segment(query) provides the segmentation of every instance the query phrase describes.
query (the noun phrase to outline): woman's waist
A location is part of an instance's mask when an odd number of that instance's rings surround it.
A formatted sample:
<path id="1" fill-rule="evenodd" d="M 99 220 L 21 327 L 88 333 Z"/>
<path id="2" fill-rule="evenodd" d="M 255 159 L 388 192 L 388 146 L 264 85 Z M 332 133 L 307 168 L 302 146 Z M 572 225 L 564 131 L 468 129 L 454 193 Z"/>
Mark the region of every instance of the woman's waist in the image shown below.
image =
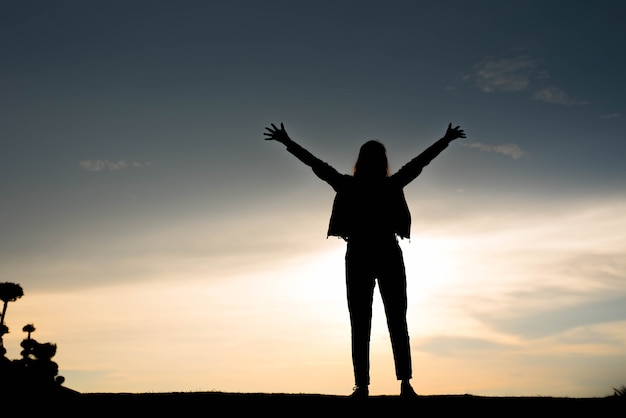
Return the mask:
<path id="1" fill-rule="evenodd" d="M 379 234 L 371 233 L 365 234 L 352 234 L 348 236 L 346 240 L 348 244 L 355 245 L 375 245 L 396 244 L 398 243 L 398 239 L 395 233 L 383 233 Z"/>

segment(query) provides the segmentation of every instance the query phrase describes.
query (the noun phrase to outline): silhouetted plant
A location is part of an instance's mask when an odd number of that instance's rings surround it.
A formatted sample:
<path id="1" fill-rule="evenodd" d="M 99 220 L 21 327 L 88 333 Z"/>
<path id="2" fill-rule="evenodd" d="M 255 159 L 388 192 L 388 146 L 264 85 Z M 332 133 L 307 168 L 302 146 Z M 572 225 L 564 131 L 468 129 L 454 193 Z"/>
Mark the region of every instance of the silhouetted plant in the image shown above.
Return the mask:
<path id="1" fill-rule="evenodd" d="M 28 333 L 27 339 L 30 340 L 31 338 L 31 333 L 35 331 L 35 328 L 33 324 L 28 324 L 23 327 L 23 331 Z"/>
<path id="2" fill-rule="evenodd" d="M 22 359 L 13 361 L 22 384 L 29 388 L 35 388 L 41 390 L 45 390 L 63 382 L 64 378 L 57 376 L 58 370 L 58 365 L 52 359 L 56 353 L 57 348 L 56 344 L 50 343 L 40 343 L 31 337 L 31 334 L 35 329 L 34 325 L 30 324 L 23 327 L 24 332 L 28 332 L 28 337 L 22 341 L 21 346 L 23 349 L 21 353 Z"/>
<path id="3" fill-rule="evenodd" d="M 23 291 L 22 287 L 18 284 L 9 282 L 0 283 L 0 298 L 4 303 L 3 309 L 0 318 L 0 325 L 4 325 L 5 316 L 8 305 L 8 303 L 14 301 L 23 296 Z"/>
<path id="4" fill-rule="evenodd" d="M 6 350 L 3 345 L 2 336 L 10 331 L 4 323 L 8 303 L 21 298 L 24 294 L 21 286 L 14 283 L 0 283 L 0 298 L 4 303 L 0 320 L 0 394 L 12 393 L 17 394 L 52 393 L 61 386 L 65 379 L 58 375 L 58 365 L 52 359 L 56 353 L 57 347 L 54 343 L 40 343 L 31 337 L 35 329 L 34 324 L 28 324 L 21 329 L 27 333 L 27 337 L 20 344 L 23 349 L 21 353 L 21 359 L 11 361 L 5 356 Z"/>
<path id="5" fill-rule="evenodd" d="M 9 330 L 7 326 L 1 323 L 0 328 L 0 360 L 4 361 L 5 360 L 9 361 L 4 357 L 6 353 L 6 349 L 4 348 L 3 341 L 3 335 L 9 332 Z"/>
<path id="6" fill-rule="evenodd" d="M 23 291 L 22 287 L 18 284 L 9 282 L 0 283 L 0 298 L 4 303 L 2 311 L 0 318 L 0 355 L 4 356 L 6 354 L 6 350 L 3 345 L 3 335 L 9 332 L 8 327 L 4 324 L 8 303 L 14 301 L 23 296 Z"/>
<path id="7" fill-rule="evenodd" d="M 4 303 L 2 314 L 0 318 L 0 324 L 4 324 L 4 321 L 8 304 L 8 302 L 14 301 L 23 296 L 23 291 L 22 287 L 18 284 L 9 282 L 0 283 L 0 298 Z"/>
<path id="8" fill-rule="evenodd" d="M 624 385 L 623 385 L 619 388 L 613 388 L 614 392 L 614 396 L 626 399 L 626 386 Z"/>

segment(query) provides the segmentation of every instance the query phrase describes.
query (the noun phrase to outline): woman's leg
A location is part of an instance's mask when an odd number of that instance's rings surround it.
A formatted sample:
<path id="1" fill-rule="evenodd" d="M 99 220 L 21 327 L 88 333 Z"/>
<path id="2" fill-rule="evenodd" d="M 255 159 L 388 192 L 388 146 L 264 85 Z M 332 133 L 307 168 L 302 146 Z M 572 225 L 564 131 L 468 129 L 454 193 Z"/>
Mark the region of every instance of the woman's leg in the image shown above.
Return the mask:
<path id="1" fill-rule="evenodd" d="M 378 279 L 379 287 L 386 314 L 387 322 L 391 340 L 394 357 L 397 380 L 407 380 L 412 378 L 412 369 L 409 336 L 406 317 L 407 311 L 407 291 L 406 276 L 402 253 L 400 248 L 397 244 L 394 246 L 390 246 L 386 251 L 384 263 L 384 267 L 381 267 Z"/>
<path id="2" fill-rule="evenodd" d="M 350 315 L 351 329 L 352 356 L 355 380 L 355 386 L 360 387 L 367 387 L 370 382 L 369 369 L 370 371 L 369 354 L 371 327 L 373 294 L 375 283 L 375 278 L 371 270 L 367 265 L 368 261 L 367 253 L 349 245 L 346 255 L 346 282 L 348 306 Z"/>

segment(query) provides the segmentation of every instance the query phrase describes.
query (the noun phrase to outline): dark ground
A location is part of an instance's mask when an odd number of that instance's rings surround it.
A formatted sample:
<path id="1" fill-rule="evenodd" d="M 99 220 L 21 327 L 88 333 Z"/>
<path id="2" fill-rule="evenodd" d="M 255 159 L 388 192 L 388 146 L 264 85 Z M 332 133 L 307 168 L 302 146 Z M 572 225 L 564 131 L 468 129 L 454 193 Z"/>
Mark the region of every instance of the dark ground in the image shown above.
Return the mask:
<path id="1" fill-rule="evenodd" d="M 58 412 L 60 416 L 88 416 L 92 414 L 117 417 L 134 416 L 185 416 L 200 415 L 237 416 L 245 414 L 280 416 L 307 416 L 311 414 L 330 413 L 334 416 L 339 410 L 348 414 L 361 412 L 369 416 L 373 414 L 385 416 L 396 413 L 411 416 L 443 416 L 463 414 L 471 415 L 475 413 L 481 416 L 502 416 L 522 414 L 557 414 L 561 416 L 623 416 L 626 411 L 626 398 L 611 396 L 601 398 L 508 397 L 486 397 L 467 395 L 439 395 L 421 396 L 414 400 L 403 400 L 396 396 L 371 396 L 368 400 L 357 401 L 344 396 L 312 394 L 281 394 L 202 392 L 160 393 L 80 393 L 66 390 L 59 394 L 44 396 L 28 396 L 29 401 L 14 399 L 19 408 L 51 413 Z"/>

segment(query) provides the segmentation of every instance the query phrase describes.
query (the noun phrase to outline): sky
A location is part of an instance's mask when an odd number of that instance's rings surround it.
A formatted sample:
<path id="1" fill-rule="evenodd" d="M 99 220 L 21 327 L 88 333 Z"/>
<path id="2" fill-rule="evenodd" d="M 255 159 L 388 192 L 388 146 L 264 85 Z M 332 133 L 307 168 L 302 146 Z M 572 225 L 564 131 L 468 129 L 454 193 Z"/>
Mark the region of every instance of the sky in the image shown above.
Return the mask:
<path id="1" fill-rule="evenodd" d="M 334 192 L 278 143 L 264 140 L 264 127 L 282 122 L 293 139 L 341 172 L 350 173 L 361 143 L 373 138 L 385 143 L 393 172 L 443 135 L 449 122 L 464 129 L 468 137 L 454 142 L 404 190 L 413 216 L 411 240 L 401 240 L 408 277 L 408 318 L 414 372 L 412 383 L 418 394 L 468 394 L 491 396 L 607 396 L 626 382 L 626 141 L 623 125 L 626 110 L 624 1 L 274 1 L 4 1 L 0 1 L 0 281 L 21 284 L 25 296 L 8 305 L 4 343 L 9 358 L 18 358 L 23 325 L 34 323 L 37 341 L 57 343 L 56 361 L 67 387 L 83 392 L 207 391 L 350 394 L 353 383 L 343 261 L 345 242 L 325 236 Z M 372 330 L 370 395 L 399 393 L 380 295 L 376 292 Z"/>

